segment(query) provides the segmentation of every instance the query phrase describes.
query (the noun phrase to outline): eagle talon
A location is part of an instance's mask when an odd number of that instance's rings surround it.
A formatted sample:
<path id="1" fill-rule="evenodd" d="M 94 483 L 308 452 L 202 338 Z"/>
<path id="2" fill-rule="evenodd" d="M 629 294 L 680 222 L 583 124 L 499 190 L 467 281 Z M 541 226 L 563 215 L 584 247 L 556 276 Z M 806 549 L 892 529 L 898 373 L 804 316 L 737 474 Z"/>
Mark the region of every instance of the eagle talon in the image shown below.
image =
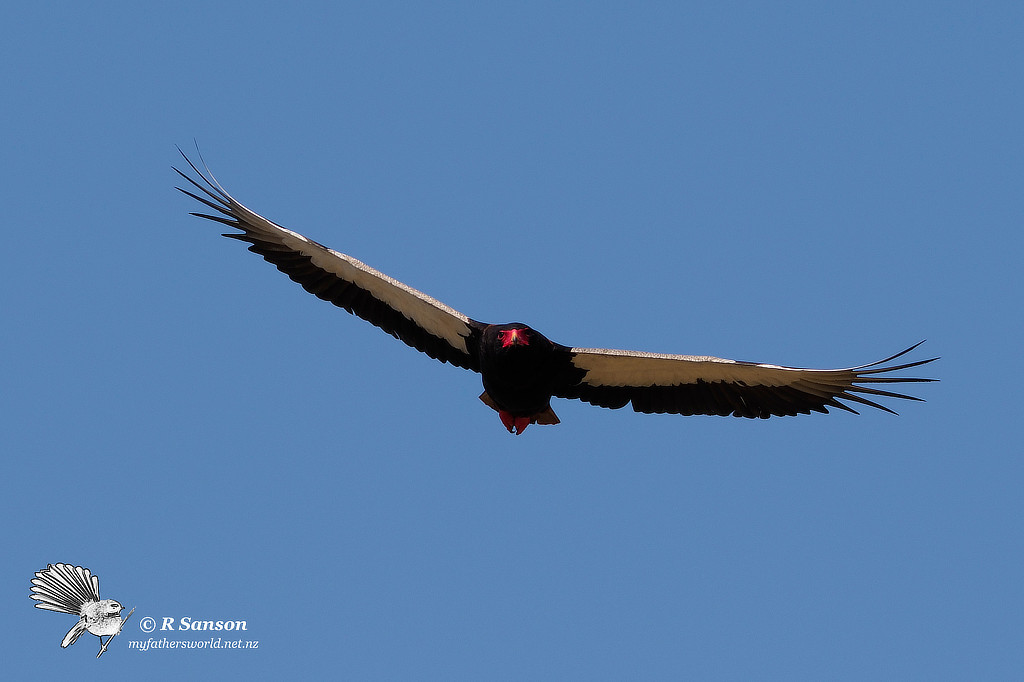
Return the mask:
<path id="1" fill-rule="evenodd" d="M 531 424 L 531 417 L 516 417 L 504 410 L 499 410 L 499 416 L 506 429 L 511 433 L 519 435 Z"/>

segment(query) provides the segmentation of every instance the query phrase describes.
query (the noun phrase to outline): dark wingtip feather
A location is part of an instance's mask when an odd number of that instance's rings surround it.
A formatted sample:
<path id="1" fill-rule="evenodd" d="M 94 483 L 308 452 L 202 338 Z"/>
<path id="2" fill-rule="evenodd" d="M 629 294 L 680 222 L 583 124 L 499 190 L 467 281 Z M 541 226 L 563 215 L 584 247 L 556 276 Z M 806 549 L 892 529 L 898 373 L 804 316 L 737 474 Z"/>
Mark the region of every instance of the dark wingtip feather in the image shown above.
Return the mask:
<path id="1" fill-rule="evenodd" d="M 230 204 L 230 197 L 217 180 L 206 163 L 196 141 L 196 152 L 205 171 L 201 171 L 193 161 L 176 145 L 177 149 L 190 168 L 206 183 L 208 187 L 204 187 L 179 169 L 172 165 L 172 169 L 194 186 L 215 200 Z M 188 192 L 191 196 L 198 198 Z M 182 191 L 186 191 L 178 187 Z"/>
<path id="2" fill-rule="evenodd" d="M 859 390 L 854 388 L 836 396 L 841 399 L 852 401 L 875 408 L 895 415 L 899 414 L 888 407 L 863 397 L 850 392 L 850 390 Z"/>
<path id="3" fill-rule="evenodd" d="M 906 349 L 881 360 L 852 368 L 851 369 L 861 374 L 868 374 L 893 371 L 919 366 L 933 362 L 941 358 L 939 356 L 909 363 L 902 364 L 894 366 L 879 368 L 879 365 L 883 365 L 890 362 L 911 352 L 923 344 L 926 340 L 922 340 Z"/>
<path id="4" fill-rule="evenodd" d="M 918 361 L 903 363 L 896 365 L 886 365 L 891 361 L 903 356 L 919 347 L 924 342 L 923 340 L 902 351 L 882 360 L 851 369 L 855 376 L 850 387 L 838 397 L 868 405 L 898 416 L 897 411 L 857 395 L 855 393 L 874 395 L 890 398 L 926 402 L 923 398 L 902 393 L 865 386 L 861 384 L 896 383 L 924 383 L 940 381 L 935 378 L 911 377 L 891 377 L 888 373 L 925 365 L 940 359 L 938 356 Z"/>

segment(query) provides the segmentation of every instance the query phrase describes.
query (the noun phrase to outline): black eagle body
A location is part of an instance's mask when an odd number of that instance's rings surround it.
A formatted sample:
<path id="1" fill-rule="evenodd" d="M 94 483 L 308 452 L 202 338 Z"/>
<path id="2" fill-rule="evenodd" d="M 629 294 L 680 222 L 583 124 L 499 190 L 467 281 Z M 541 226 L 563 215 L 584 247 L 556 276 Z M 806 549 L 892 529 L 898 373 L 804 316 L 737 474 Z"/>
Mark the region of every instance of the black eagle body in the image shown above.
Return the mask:
<path id="1" fill-rule="evenodd" d="M 857 412 L 842 400 L 894 412 L 864 395 L 919 401 L 916 397 L 879 388 L 873 384 L 929 382 L 934 379 L 893 376 L 893 372 L 933 362 L 934 358 L 899 364 L 887 364 L 915 349 L 920 343 L 881 361 L 847 369 L 804 369 L 710 357 L 571 347 L 557 344 L 523 323 L 491 324 L 480 322 L 354 259 L 267 220 L 239 203 L 218 184 L 208 170 L 204 173 L 185 156 L 197 179 L 175 169 L 198 192 L 177 188 L 217 213 L 192 213 L 240 231 L 223 235 L 249 243 L 249 250 L 262 256 L 309 292 L 377 326 L 412 347 L 440 361 L 481 373 L 484 390 L 481 400 L 496 410 L 508 431 L 519 434 L 530 424 L 555 424 L 559 421 L 549 405 L 552 397 L 579 399 L 600 407 L 620 408 L 630 404 L 636 412 L 763 418 L 828 411 L 829 407 Z"/>

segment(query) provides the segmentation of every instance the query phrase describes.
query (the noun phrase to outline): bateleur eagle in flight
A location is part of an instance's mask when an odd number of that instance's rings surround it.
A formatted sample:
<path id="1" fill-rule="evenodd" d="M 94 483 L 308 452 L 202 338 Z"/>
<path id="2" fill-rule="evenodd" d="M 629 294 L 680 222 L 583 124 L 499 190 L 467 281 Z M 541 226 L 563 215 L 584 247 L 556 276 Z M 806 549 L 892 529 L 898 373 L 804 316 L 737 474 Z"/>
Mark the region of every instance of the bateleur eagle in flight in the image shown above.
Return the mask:
<path id="1" fill-rule="evenodd" d="M 677 355 L 621 350 L 571 347 L 555 343 L 524 323 L 491 324 L 478 321 L 350 257 L 276 224 L 245 207 L 222 188 L 208 170 L 204 173 L 182 153 L 197 179 L 175 169 L 196 191 L 177 188 L 216 212 L 191 214 L 224 224 L 240 232 L 223 235 L 250 244 L 248 250 L 257 253 L 311 293 L 371 323 L 432 358 L 481 373 L 484 391 L 480 400 L 498 412 L 501 421 L 510 433 L 520 434 L 531 424 L 559 424 L 550 404 L 551 397 L 579 399 L 597 406 L 618 409 L 630 404 L 636 412 L 732 416 L 754 418 L 828 412 L 829 406 L 857 413 L 840 399 L 894 413 L 892 410 L 863 396 L 921 400 L 915 397 L 878 388 L 878 384 L 925 382 L 933 379 L 894 376 L 890 373 L 925 364 L 937 358 L 899 364 L 888 364 L 915 349 L 920 343 L 881 361 L 846 369 L 806 369 L 701 356 Z"/>

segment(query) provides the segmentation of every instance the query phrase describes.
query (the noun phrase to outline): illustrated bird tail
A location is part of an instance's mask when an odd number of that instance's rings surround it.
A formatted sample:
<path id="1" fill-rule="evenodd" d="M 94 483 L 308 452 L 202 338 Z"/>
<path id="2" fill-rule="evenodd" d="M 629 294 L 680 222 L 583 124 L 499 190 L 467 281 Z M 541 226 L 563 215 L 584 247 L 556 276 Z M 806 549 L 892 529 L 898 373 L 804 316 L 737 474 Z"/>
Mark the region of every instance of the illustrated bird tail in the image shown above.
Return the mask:
<path id="1" fill-rule="evenodd" d="M 100 601 L 98 577 L 92 575 L 88 568 L 61 563 L 48 565 L 46 569 L 35 573 L 35 578 L 31 581 L 33 586 L 30 598 L 37 601 L 34 607 L 80 616 L 84 605 L 89 602 Z M 68 644 L 69 637 L 72 643 L 81 632 L 74 635 L 74 627 L 65 639 Z"/>
<path id="2" fill-rule="evenodd" d="M 62 648 L 66 648 L 75 642 L 81 635 L 87 631 L 87 625 L 86 620 L 84 617 L 71 628 L 62 641 L 61 646 Z"/>

